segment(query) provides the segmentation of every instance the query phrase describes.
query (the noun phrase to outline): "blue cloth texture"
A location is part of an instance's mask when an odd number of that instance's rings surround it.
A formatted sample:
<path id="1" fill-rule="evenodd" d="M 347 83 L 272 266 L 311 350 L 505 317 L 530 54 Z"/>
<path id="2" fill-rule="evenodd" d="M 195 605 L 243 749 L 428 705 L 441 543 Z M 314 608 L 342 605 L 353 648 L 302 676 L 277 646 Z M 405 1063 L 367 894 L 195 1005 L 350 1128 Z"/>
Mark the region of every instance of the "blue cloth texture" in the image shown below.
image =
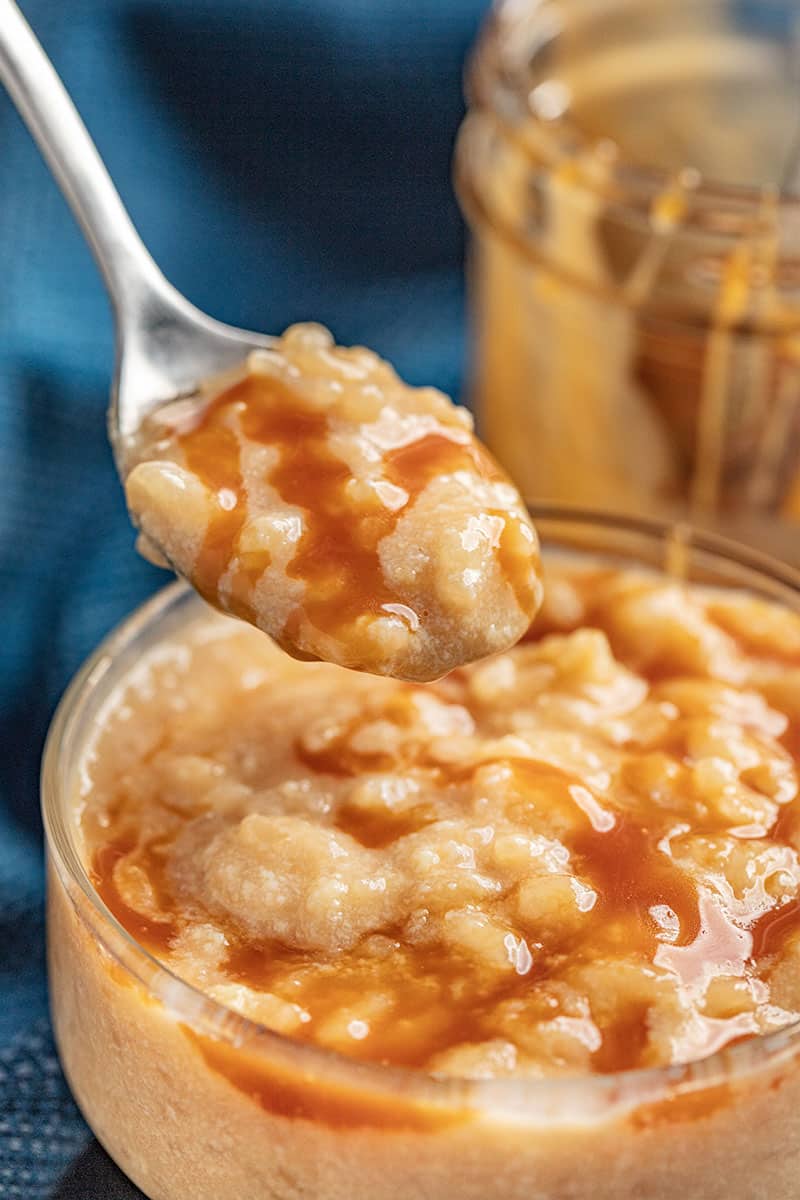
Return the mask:
<path id="1" fill-rule="evenodd" d="M 487 3 L 480 0 L 22 0 L 22 7 L 70 90 L 146 243 L 172 282 L 201 308 L 235 325 L 276 333 L 301 318 L 327 322 L 340 342 L 364 342 L 390 358 L 407 378 L 458 394 L 463 353 L 462 227 L 450 188 L 450 155 L 461 112 L 461 67 Z M 0 1198 L 91 1200 L 139 1195 L 90 1139 L 61 1075 L 48 1026 L 44 964 L 42 850 L 38 798 L 39 759 L 49 719 L 70 676 L 105 633 L 168 578 L 137 557 L 105 434 L 104 416 L 113 361 L 113 332 L 109 307 L 92 259 L 31 140 L 4 93 L 0 102 L 0 707 Z"/>

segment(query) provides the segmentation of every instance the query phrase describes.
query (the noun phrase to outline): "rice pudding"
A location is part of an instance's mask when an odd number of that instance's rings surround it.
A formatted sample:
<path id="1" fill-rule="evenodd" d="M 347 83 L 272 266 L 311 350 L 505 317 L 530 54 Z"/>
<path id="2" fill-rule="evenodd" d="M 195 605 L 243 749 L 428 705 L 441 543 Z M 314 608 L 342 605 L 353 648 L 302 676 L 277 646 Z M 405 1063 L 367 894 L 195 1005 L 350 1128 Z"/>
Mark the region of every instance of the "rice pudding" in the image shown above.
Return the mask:
<path id="1" fill-rule="evenodd" d="M 405 386 L 390 366 L 364 347 L 338 348 L 322 326 L 292 326 L 272 349 L 254 352 L 241 371 L 192 398 L 167 405 L 148 418 L 125 456 L 126 498 L 146 550 L 169 563 L 212 604 L 261 628 L 292 655 L 414 680 L 428 680 L 515 643 L 525 630 L 541 601 L 537 537 L 515 488 L 473 435 L 471 415 L 434 389 Z"/>
<path id="2" fill-rule="evenodd" d="M 794 736 L 799 712 L 800 619 L 750 600 L 707 593 L 629 571 L 572 571 L 553 570 L 540 630 L 505 654 L 424 687 L 360 676 L 327 664 L 299 665 L 249 629 L 214 619 L 159 659 L 142 664 L 107 716 L 87 766 L 81 806 L 87 861 L 100 896 L 125 927 L 182 978 L 255 1022 L 361 1059 L 461 1076 L 540 1075 L 616 1070 L 692 1061 L 736 1040 L 788 1025 L 800 1016 L 800 816 Z"/>
<path id="3" fill-rule="evenodd" d="M 647 570 L 549 558 L 545 604 L 531 634 L 515 648 L 424 687 L 290 660 L 253 629 L 177 598 L 139 646 L 99 659 L 88 679 L 97 692 L 80 733 L 53 735 L 74 757 L 72 773 L 60 775 L 66 826 L 51 836 L 50 957 L 56 1034 L 69 1081 L 97 1136 L 152 1200 L 294 1200 L 299 1196 L 491 1200 L 666 1200 L 793 1199 L 800 1155 L 797 1017 L 800 1010 L 800 802 L 797 798 L 797 732 L 800 715 L 800 616 L 745 593 L 676 582 Z"/>

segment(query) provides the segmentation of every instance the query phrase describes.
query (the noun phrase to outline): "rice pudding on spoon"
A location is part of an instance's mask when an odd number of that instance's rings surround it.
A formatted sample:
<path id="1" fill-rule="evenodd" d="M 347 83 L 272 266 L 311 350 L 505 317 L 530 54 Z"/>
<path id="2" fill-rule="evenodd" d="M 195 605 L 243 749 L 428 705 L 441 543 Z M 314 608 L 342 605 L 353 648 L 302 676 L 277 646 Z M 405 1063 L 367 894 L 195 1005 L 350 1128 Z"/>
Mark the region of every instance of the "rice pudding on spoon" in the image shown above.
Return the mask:
<path id="1" fill-rule="evenodd" d="M 109 434 L 133 516 L 150 546 L 214 604 L 257 625 L 293 655 L 423 682 L 514 643 L 525 631 L 540 601 L 537 540 L 516 491 L 472 436 L 470 418 L 433 389 L 407 389 L 389 366 L 365 349 L 340 350 L 319 326 L 300 326 L 278 339 L 218 322 L 195 307 L 165 279 L 139 238 L 87 131 L 47 57 L 12 0 L 0 0 L 0 77 L 36 139 L 88 240 L 113 301 L 117 355 L 108 419 Z"/>
<path id="2" fill-rule="evenodd" d="M 516 489 L 473 435 L 471 415 L 433 388 L 410 388 L 369 349 L 336 347 L 328 331 L 314 324 L 291 327 L 273 348 L 254 351 L 239 371 L 201 389 L 196 396 L 163 406 L 148 418 L 120 455 L 130 513 L 143 534 L 143 549 L 152 548 L 216 607 L 257 625 L 295 658 L 324 660 L 369 672 L 423 682 L 514 644 L 524 633 L 542 601 L 537 537 Z"/>

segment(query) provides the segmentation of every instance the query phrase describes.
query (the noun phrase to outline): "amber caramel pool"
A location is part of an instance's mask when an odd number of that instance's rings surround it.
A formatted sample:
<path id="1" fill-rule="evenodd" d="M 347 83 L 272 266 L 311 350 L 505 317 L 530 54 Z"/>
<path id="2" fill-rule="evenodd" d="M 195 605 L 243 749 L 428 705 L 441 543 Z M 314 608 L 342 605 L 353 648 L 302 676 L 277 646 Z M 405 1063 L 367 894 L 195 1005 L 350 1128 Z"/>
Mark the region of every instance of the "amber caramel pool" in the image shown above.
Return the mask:
<path id="1" fill-rule="evenodd" d="M 800 617 L 766 602 L 638 571 L 550 561 L 544 611 L 525 641 L 505 653 L 425 686 L 367 677 L 327 664 L 297 664 L 254 630 L 213 615 L 141 661 L 111 700 L 85 762 L 78 804 L 86 864 L 102 901 L 140 944 L 206 996 L 275 1031 L 361 1060 L 468 1078 L 571 1076 L 692 1062 L 740 1041 L 790 1025 L 800 1014 L 800 811 L 797 750 L 800 715 Z"/>

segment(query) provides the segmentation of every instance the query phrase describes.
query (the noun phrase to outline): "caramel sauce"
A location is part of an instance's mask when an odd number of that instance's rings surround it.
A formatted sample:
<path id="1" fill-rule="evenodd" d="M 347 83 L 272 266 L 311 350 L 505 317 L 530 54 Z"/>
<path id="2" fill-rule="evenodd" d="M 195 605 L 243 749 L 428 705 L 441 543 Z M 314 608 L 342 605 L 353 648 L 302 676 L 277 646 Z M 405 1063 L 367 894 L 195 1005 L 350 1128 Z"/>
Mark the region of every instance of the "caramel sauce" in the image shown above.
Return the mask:
<path id="1" fill-rule="evenodd" d="M 406 491 L 411 495 L 415 495 L 437 476 L 466 470 L 488 480 L 500 480 L 504 478 L 498 466 L 484 448 L 467 435 L 454 431 L 454 437 L 441 433 L 429 433 L 414 441 L 387 452 L 385 458 L 387 476 L 392 483 Z"/>
<path id="2" fill-rule="evenodd" d="M 775 908 L 748 926 L 745 920 L 735 922 L 698 890 L 691 876 L 674 862 L 664 837 L 676 820 L 676 812 L 653 809 L 645 824 L 633 813 L 609 806 L 580 780 L 548 763 L 507 757 L 496 761 L 512 770 L 504 814 L 521 827 L 540 831 L 543 818 L 569 851 L 572 871 L 593 888 L 597 899 L 580 920 L 552 929 L 532 921 L 514 926 L 526 940 L 529 963 L 520 973 L 509 956 L 509 969 L 496 969 L 440 940 L 429 940 L 403 927 L 384 928 L 349 951 L 325 958 L 280 944 L 248 942 L 234 926 L 223 927 L 228 944 L 224 973 L 228 979 L 299 1005 L 309 1016 L 292 1034 L 298 1041 L 330 1043 L 325 1023 L 338 1012 L 358 1012 L 365 996 L 386 994 L 387 1007 L 370 1016 L 368 1035 L 347 1041 L 347 1055 L 363 1060 L 426 1070 L 435 1056 L 457 1046 L 508 1036 L 555 1015 L 537 1009 L 537 992 L 543 982 L 561 977 L 565 963 L 589 963 L 605 955 L 632 954 L 681 973 L 712 961 L 728 962 L 741 944 L 748 971 L 768 967 L 800 927 L 800 897 Z M 414 739 L 416 686 L 398 684 L 380 702 L 346 724 L 337 738 L 317 751 L 295 745 L 297 760 L 314 773 L 344 779 L 374 772 L 414 772 L 435 788 L 452 787 L 455 801 L 477 768 L 431 760 L 427 741 Z M 124 825 L 125 814 L 113 812 L 111 833 L 94 832 L 111 839 L 94 853 L 93 882 L 107 906 L 136 939 L 155 953 L 167 958 L 176 921 L 150 921 L 127 906 L 114 880 L 114 866 L 129 852 L 148 874 L 160 909 L 170 914 L 170 898 L 159 845 L 141 847 L 131 837 L 114 837 L 114 826 Z M 603 1016 L 593 1013 L 602 1041 L 590 1058 L 595 1072 L 614 1072 L 650 1064 L 648 1005 L 637 998 Z M 344 801 L 330 813 L 332 825 L 368 847 L 379 850 L 434 819 L 423 802 L 404 812 L 363 810 Z M 219 1070 L 265 1107 L 288 1103 L 285 1115 L 305 1115 L 309 1103 L 281 1084 L 277 1100 L 272 1078 L 258 1079 L 214 1043 L 209 1051 Z M 406 732 L 395 754 L 360 753 L 352 747 L 360 728 L 377 720 L 390 721 Z M 785 804 L 769 836 L 777 844 L 792 844 L 800 822 L 800 804 Z M 402 470 L 424 474 L 438 457 L 432 446 L 405 446 Z M 687 1119 L 694 1110 L 694 1094 L 649 1113 L 645 1123 Z M 669 731 L 658 747 L 683 763 L 688 752 L 681 732 L 671 742 Z M 726 823 L 695 819 L 694 831 L 725 833 Z M 782 740 L 797 762 L 799 736 L 792 726 Z M 668 662 L 647 671 L 651 684 L 670 671 Z M 509 1014 L 499 1036 L 497 1010 L 501 1003 Z M 589 587 L 583 610 L 591 605 Z"/>
<path id="3" fill-rule="evenodd" d="M 504 478 L 489 454 L 470 437 L 458 431 L 430 433 L 384 455 L 384 479 L 408 494 L 407 502 L 392 511 L 376 498 L 374 505 L 355 504 L 348 489 L 354 478 L 347 464 L 330 449 L 328 417 L 323 413 L 298 409 L 290 390 L 276 380 L 250 375 L 211 401 L 194 426 L 177 437 L 187 467 L 216 497 L 216 508 L 194 566 L 193 583 L 206 599 L 218 602 L 220 582 L 235 561 L 239 566 L 228 582 L 231 598 L 225 605 L 238 615 L 253 620 L 252 590 L 270 561 L 267 554 L 237 555 L 237 541 L 248 516 L 248 498 L 242 469 L 240 437 L 274 451 L 276 461 L 265 477 L 284 503 L 304 510 L 304 530 L 287 570 L 288 577 L 304 584 L 302 607 L 306 619 L 320 631 L 336 637 L 362 617 L 391 611 L 414 627 L 418 618 L 386 583 L 378 549 L 427 484 L 438 476 L 464 470 L 489 481 Z M 498 545 L 498 560 L 522 610 L 532 614 L 536 606 L 535 585 L 531 577 L 530 544 L 523 540 L 506 513 L 490 510 L 504 522 Z M 296 609 L 289 619 L 286 634 L 295 640 L 302 614 Z"/>
<path id="4" fill-rule="evenodd" d="M 421 805 L 400 813 L 387 812 L 386 810 L 377 811 L 353 806 L 345 806 L 337 812 L 335 820 L 336 828 L 354 838 L 362 845 L 368 848 L 377 849 L 385 848 L 400 838 L 417 831 L 436 818 L 426 806 Z"/>
<path id="5" fill-rule="evenodd" d="M 125 930 L 141 945 L 156 956 L 164 956 L 177 932 L 177 923 L 172 919 L 158 921 L 147 918 L 129 906 L 121 896 L 113 873 L 118 862 L 136 849 L 135 842 L 131 839 L 125 838 L 112 841 L 97 848 L 93 857 L 90 875 L 92 884 L 106 907 Z M 154 891 L 158 891 L 156 881 L 157 875 L 155 857 L 152 851 L 143 856 L 142 866 Z M 164 895 L 159 895 L 163 910 L 168 911 L 169 906 Z"/>
<path id="6" fill-rule="evenodd" d="M 758 961 L 779 952 L 790 936 L 800 930 L 800 898 L 795 898 L 774 909 L 763 914 L 750 928 L 753 941 L 752 957 Z"/>
<path id="7" fill-rule="evenodd" d="M 692 879 L 658 845 L 661 835 L 656 829 L 641 827 L 627 815 L 615 809 L 606 810 L 580 780 L 552 765 L 528 760 L 510 760 L 519 789 L 514 814 L 519 819 L 527 806 L 534 821 L 538 810 L 551 816 L 560 812 L 570 816 L 572 825 L 577 814 L 581 820 L 579 831 L 563 838 L 575 860 L 580 875 L 589 882 L 599 897 L 588 925 L 593 928 L 587 939 L 589 946 L 598 946 L 600 929 L 613 930 L 615 938 L 648 954 L 655 953 L 661 930 L 651 911 L 659 905 L 670 909 L 679 923 L 674 945 L 689 945 L 699 935 L 701 922 L 697 889 Z M 576 804 L 576 789 L 587 796 L 583 806 Z M 590 806 L 596 806 L 597 812 L 593 823 Z"/>
<path id="8" fill-rule="evenodd" d="M 594 1071 L 605 1074 L 616 1073 L 626 1070 L 635 1069 L 647 1065 L 646 1057 L 649 1034 L 648 1006 L 640 1001 L 630 1005 L 615 1017 L 615 1021 L 604 1024 L 602 1031 L 602 1041 L 600 1047 L 592 1055 L 592 1066 Z"/>
<path id="9" fill-rule="evenodd" d="M 710 1117 L 716 1112 L 725 1108 L 733 1102 L 736 1094 L 734 1089 L 728 1082 L 677 1094 L 649 1104 L 639 1106 L 631 1115 L 630 1122 L 637 1129 L 651 1129 L 665 1124 L 686 1123 Z"/>
<path id="10" fill-rule="evenodd" d="M 200 552 L 195 562 L 193 583 L 204 599 L 211 603 L 216 602 L 220 579 L 228 568 L 232 549 L 246 520 L 246 507 L 241 480 L 240 453 L 238 440 L 232 428 L 212 414 L 209 420 L 181 439 L 187 465 L 205 484 L 214 495 L 215 511 L 209 523 Z M 231 587 L 231 608 L 240 617 L 252 619 L 252 610 L 247 602 L 242 580 L 237 580 Z M 222 499 L 227 495 L 235 500 L 233 507 L 227 507 Z"/>
<path id="11" fill-rule="evenodd" d="M 302 951 L 283 946 L 278 942 L 255 942 L 242 940 L 234 931 L 230 931 L 228 952 L 225 965 L 226 973 L 233 981 L 263 991 L 269 991 L 273 989 L 285 967 L 290 966 L 296 969 L 306 966 L 314 960 Z"/>
<path id="12" fill-rule="evenodd" d="M 416 1102 L 400 1093 L 385 1095 L 371 1091 L 359 1091 L 343 1084 L 309 1078 L 296 1070 L 270 1063 L 248 1051 L 247 1047 L 236 1047 L 199 1034 L 184 1024 L 181 1029 L 210 1067 L 268 1112 L 284 1118 L 310 1120 L 335 1128 L 368 1128 L 386 1130 L 406 1130 L 423 1133 L 434 1132 L 472 1120 L 473 1114 L 469 1108 L 448 1108 Z"/>
<path id="13" fill-rule="evenodd" d="M 465 958 L 436 944 L 410 948 L 396 939 L 387 957 L 373 958 L 362 946 L 344 958 L 325 960 L 277 945 L 235 944 L 226 961 L 226 973 L 235 981 L 266 991 L 274 991 L 308 1008 L 312 1019 L 296 1027 L 292 1035 L 296 1040 L 313 1044 L 328 1011 L 351 1008 L 357 1011 L 365 995 L 377 988 L 395 991 L 402 1001 L 369 1022 L 369 1037 L 348 1041 L 348 1058 L 416 1069 L 424 1068 L 435 1054 L 465 1041 L 480 1041 L 490 1035 L 485 1024 L 486 1009 L 506 994 L 511 995 L 522 988 L 499 990 L 494 979 L 483 983 Z M 299 983 L 288 994 L 282 984 L 288 966 Z M 402 931 L 386 931 L 386 937 L 402 936 Z"/>
<path id="14" fill-rule="evenodd" d="M 402 996 L 402 1007 L 374 1024 L 365 1042 L 354 1041 L 347 1054 L 352 1057 L 410 1068 L 424 1068 L 432 1056 L 464 1043 L 479 1043 L 495 1036 L 492 1014 L 500 1002 L 525 1003 L 537 985 L 552 975 L 569 953 L 591 957 L 602 945 L 603 933 L 614 920 L 616 939 L 652 955 L 658 944 L 658 927 L 649 910 L 657 904 L 670 906 L 680 922 L 675 944 L 690 945 L 701 930 L 695 885 L 654 844 L 655 838 L 618 815 L 613 830 L 595 831 L 586 817 L 586 828 L 571 844 L 599 895 L 598 905 L 579 937 L 542 935 L 542 943 L 529 938 L 533 962 L 524 974 L 509 971 L 484 977 L 466 956 L 439 942 L 409 946 L 403 929 L 383 930 L 383 935 L 396 943 L 390 959 L 376 960 L 358 949 L 345 961 L 331 960 L 322 976 L 305 975 L 319 965 L 313 957 L 275 945 L 233 944 L 225 968 L 232 979 L 263 991 L 278 989 L 288 966 L 302 982 L 291 998 L 313 1011 L 321 996 L 327 1009 L 357 1005 L 360 996 L 388 986 Z M 602 1044 L 592 1057 L 594 1071 L 613 1072 L 643 1065 L 648 1039 L 647 1006 L 638 1003 L 601 1026 Z M 513 764 L 524 794 L 527 782 L 532 808 L 563 802 L 575 811 L 569 792 L 575 781 L 555 767 L 525 761 Z M 420 825 L 415 810 L 403 817 L 354 814 L 346 810 L 337 816 L 336 824 L 366 845 L 384 846 Z M 317 1021 L 313 1018 L 293 1034 L 301 1041 L 315 1042 Z"/>
<path id="15" fill-rule="evenodd" d="M 376 752 L 365 753 L 349 746 L 349 733 L 344 733 L 323 747 L 311 749 L 298 740 L 295 746 L 295 754 L 299 762 L 318 773 L 341 777 L 354 777 L 362 773 L 395 770 L 398 764 L 393 756 Z"/>
<path id="16" fill-rule="evenodd" d="M 770 832 L 770 836 L 777 842 L 800 848 L 800 802 L 796 799 L 782 806 L 779 811 L 778 816 Z M 793 757 L 798 757 L 793 753 Z"/>
<path id="17" fill-rule="evenodd" d="M 465 955 L 438 942 L 409 944 L 404 928 L 382 930 L 389 952 L 377 955 L 365 944 L 342 956 L 326 959 L 274 942 L 258 944 L 242 939 L 236 927 L 227 926 L 226 977 L 256 990 L 270 992 L 306 1007 L 312 1017 L 292 1034 L 298 1041 L 316 1042 L 318 1025 L 329 1012 L 358 1006 L 362 996 L 386 990 L 397 998 L 392 1007 L 370 1023 L 369 1036 L 348 1046 L 349 1057 L 391 1065 L 424 1069 L 432 1057 L 462 1043 L 479 1043 L 497 1035 L 493 1020 L 498 1003 L 521 1005 L 518 1020 L 525 1022 L 525 1006 L 539 984 L 560 970 L 566 956 L 586 959 L 624 945 L 652 957 L 664 935 L 651 911 L 657 905 L 670 909 L 678 922 L 671 944 L 691 947 L 702 931 L 696 886 L 656 844 L 658 837 L 615 810 L 610 828 L 597 829 L 584 811 L 579 831 L 566 839 L 579 873 L 597 891 L 597 903 L 584 919 L 580 934 L 555 934 L 531 928 L 527 935 L 531 961 L 528 971 L 483 972 Z M 161 909 L 170 912 L 170 899 L 158 847 L 137 847 L 131 839 L 119 839 L 96 850 L 91 878 L 103 902 L 134 938 L 154 954 L 166 958 L 177 931 L 176 920 L 154 922 L 131 909 L 121 897 L 114 878 L 115 865 L 134 850 L 137 864 L 146 871 Z M 603 1041 L 591 1057 L 594 1071 L 615 1072 L 647 1064 L 647 1005 L 635 1002 L 598 1026 Z M 518 785 L 517 805 L 554 812 L 569 809 L 574 822 L 576 807 L 572 791 L 576 782 L 555 767 L 526 761 L 511 762 Z M 381 847 L 427 823 L 424 805 L 403 814 L 361 812 L 346 805 L 335 814 L 335 825 L 368 846 Z M 752 926 L 753 958 L 760 961 L 778 951 L 787 937 L 800 926 L 800 899 L 767 913 Z M 276 1104 L 269 1079 L 257 1085 L 243 1066 L 243 1090 L 268 1106 Z M 301 1115 L 300 1100 L 291 1099 L 292 1115 Z M 233 1054 L 222 1073 L 237 1069 Z"/>
<path id="18" fill-rule="evenodd" d="M 607 831 L 587 830 L 574 840 L 572 848 L 582 863 L 584 872 L 598 892 L 598 915 L 605 920 L 624 922 L 626 939 L 637 938 L 645 950 L 655 952 L 659 927 L 651 913 L 656 906 L 667 906 L 678 919 L 678 933 L 673 944 L 690 945 L 701 931 L 697 889 L 690 877 L 676 866 L 669 856 L 658 849 L 656 834 L 638 826 L 622 814 L 616 813 L 614 827 Z"/>

